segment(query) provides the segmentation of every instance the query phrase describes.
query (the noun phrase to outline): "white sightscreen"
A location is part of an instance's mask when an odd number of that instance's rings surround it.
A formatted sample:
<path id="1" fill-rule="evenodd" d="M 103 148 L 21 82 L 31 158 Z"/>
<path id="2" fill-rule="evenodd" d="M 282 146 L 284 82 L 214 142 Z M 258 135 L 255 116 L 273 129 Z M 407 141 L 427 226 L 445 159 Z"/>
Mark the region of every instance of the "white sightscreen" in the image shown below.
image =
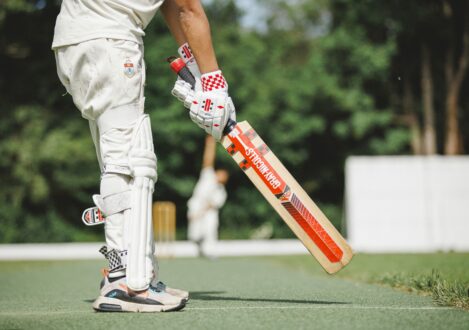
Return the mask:
<path id="1" fill-rule="evenodd" d="M 348 239 L 354 250 L 366 252 L 401 252 L 460 251 L 469 251 L 469 157 L 417 156 L 387 156 L 383 157 L 349 157 L 346 163 L 346 216 Z"/>

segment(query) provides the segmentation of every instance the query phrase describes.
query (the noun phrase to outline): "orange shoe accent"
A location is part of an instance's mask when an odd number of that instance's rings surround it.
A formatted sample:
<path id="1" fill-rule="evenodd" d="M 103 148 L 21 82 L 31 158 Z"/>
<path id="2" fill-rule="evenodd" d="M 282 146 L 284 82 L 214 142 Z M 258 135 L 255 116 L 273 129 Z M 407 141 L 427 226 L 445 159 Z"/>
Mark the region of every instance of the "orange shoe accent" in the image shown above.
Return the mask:
<path id="1" fill-rule="evenodd" d="M 100 271 L 102 276 L 104 277 L 108 277 L 109 273 L 109 269 L 107 268 L 102 268 Z"/>
<path id="2" fill-rule="evenodd" d="M 131 296 L 135 296 L 145 298 L 145 299 L 149 297 L 149 292 L 147 288 L 147 290 L 139 291 L 134 291 L 126 286 L 125 284 L 120 283 L 119 286 L 125 290 L 126 290 L 129 295 Z"/>

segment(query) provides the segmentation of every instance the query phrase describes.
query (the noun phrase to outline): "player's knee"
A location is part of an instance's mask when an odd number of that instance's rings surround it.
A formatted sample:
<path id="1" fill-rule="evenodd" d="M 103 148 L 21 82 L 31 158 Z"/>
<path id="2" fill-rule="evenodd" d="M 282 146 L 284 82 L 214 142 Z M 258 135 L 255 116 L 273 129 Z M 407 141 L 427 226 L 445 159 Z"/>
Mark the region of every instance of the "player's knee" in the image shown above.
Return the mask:
<path id="1" fill-rule="evenodd" d="M 136 123 L 134 129 L 133 136 L 129 153 L 129 164 L 133 177 L 144 177 L 152 180 L 156 183 L 157 177 L 157 158 L 153 149 L 153 142 L 149 118 L 148 115 L 143 115 Z"/>
<path id="2" fill-rule="evenodd" d="M 150 179 L 156 182 L 157 178 L 157 161 L 155 153 L 152 151 L 141 149 L 131 150 L 129 157 L 129 162 L 132 172 L 133 177 L 145 177 Z"/>

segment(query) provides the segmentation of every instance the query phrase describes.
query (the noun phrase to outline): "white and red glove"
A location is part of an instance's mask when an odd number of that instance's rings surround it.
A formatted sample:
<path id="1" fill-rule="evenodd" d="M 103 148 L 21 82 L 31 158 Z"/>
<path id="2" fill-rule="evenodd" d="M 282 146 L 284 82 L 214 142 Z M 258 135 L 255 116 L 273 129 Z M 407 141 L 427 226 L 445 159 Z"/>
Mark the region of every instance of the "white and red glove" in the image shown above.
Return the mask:
<path id="1" fill-rule="evenodd" d="M 188 47 L 189 53 L 183 54 L 179 53 L 185 62 L 184 54 L 189 59 L 186 64 L 196 78 L 195 91 L 190 84 L 181 79 L 177 80 L 171 93 L 182 102 L 186 108 L 190 109 L 190 117 L 196 124 L 217 140 L 221 139 L 223 135 L 223 131 L 227 123 L 228 119 L 236 120 L 235 108 L 231 99 L 228 94 L 228 85 L 220 70 L 200 75 L 197 64 L 194 59 L 189 56 L 190 50 Z M 197 78 L 193 70 L 195 66 L 200 78 L 200 87 L 197 86 Z M 192 67 L 188 66 L 190 61 Z"/>
<path id="2" fill-rule="evenodd" d="M 195 58 L 190 48 L 188 43 L 187 42 L 178 48 L 178 53 L 180 57 L 184 62 L 194 77 L 196 81 L 194 88 L 195 91 L 201 91 L 202 89 L 200 77 L 201 77 L 200 69 L 199 68 Z M 177 80 L 181 80 L 180 76 Z"/>

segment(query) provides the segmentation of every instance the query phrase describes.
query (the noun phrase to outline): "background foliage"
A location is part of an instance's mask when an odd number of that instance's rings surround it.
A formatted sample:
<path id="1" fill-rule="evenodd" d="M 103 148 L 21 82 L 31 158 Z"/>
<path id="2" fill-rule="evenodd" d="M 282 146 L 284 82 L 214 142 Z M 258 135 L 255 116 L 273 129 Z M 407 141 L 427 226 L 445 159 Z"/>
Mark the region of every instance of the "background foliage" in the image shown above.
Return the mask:
<path id="1" fill-rule="evenodd" d="M 206 8 L 211 24 L 216 51 L 237 107 L 239 120 L 248 120 L 335 224 L 341 227 L 343 196 L 343 169 L 348 155 L 371 155 L 420 153 L 411 146 L 414 129 L 425 125 L 425 114 L 423 110 L 420 66 L 423 42 L 430 51 L 434 64 L 431 68 L 435 92 L 431 99 L 435 109 L 436 152 L 443 152 L 446 116 L 445 105 L 448 88 L 444 83 L 444 68 L 441 64 L 450 46 L 446 39 L 451 35 L 454 60 L 464 55 L 464 14 L 449 18 L 444 8 L 468 9 L 456 1 L 431 0 L 393 1 L 350 0 L 284 1 L 257 0 L 256 6 L 263 9 L 263 21 L 247 26 L 241 22 L 244 14 L 233 0 L 208 1 Z M 0 5 L 0 181 L 0 242 L 74 241 L 102 239 L 100 229 L 83 228 L 80 219 L 82 210 L 91 204 L 91 195 L 99 189 L 99 172 L 86 121 L 82 119 L 56 76 L 54 57 L 50 48 L 55 20 L 60 7 L 60 1 L 5 0 Z M 151 116 L 160 174 L 154 199 L 176 201 L 180 236 L 184 236 L 186 204 L 200 171 L 204 135 L 189 119 L 184 108 L 169 95 L 174 79 L 164 59 L 175 53 L 177 46 L 169 34 L 161 17 L 157 16 L 145 32 L 145 56 L 147 65 L 146 110 Z M 274 228 L 273 237 L 291 236 L 288 229 L 223 151 L 219 147 L 217 165 L 230 169 L 231 177 L 228 187 L 229 199 L 221 214 L 221 238 L 247 237 L 258 227 L 269 224 Z M 461 129 L 459 153 L 468 141 L 468 117 L 463 110 L 469 107 L 468 82 L 463 79 L 458 102 L 458 122 Z M 414 98 L 410 110 L 403 107 L 404 83 Z"/>

